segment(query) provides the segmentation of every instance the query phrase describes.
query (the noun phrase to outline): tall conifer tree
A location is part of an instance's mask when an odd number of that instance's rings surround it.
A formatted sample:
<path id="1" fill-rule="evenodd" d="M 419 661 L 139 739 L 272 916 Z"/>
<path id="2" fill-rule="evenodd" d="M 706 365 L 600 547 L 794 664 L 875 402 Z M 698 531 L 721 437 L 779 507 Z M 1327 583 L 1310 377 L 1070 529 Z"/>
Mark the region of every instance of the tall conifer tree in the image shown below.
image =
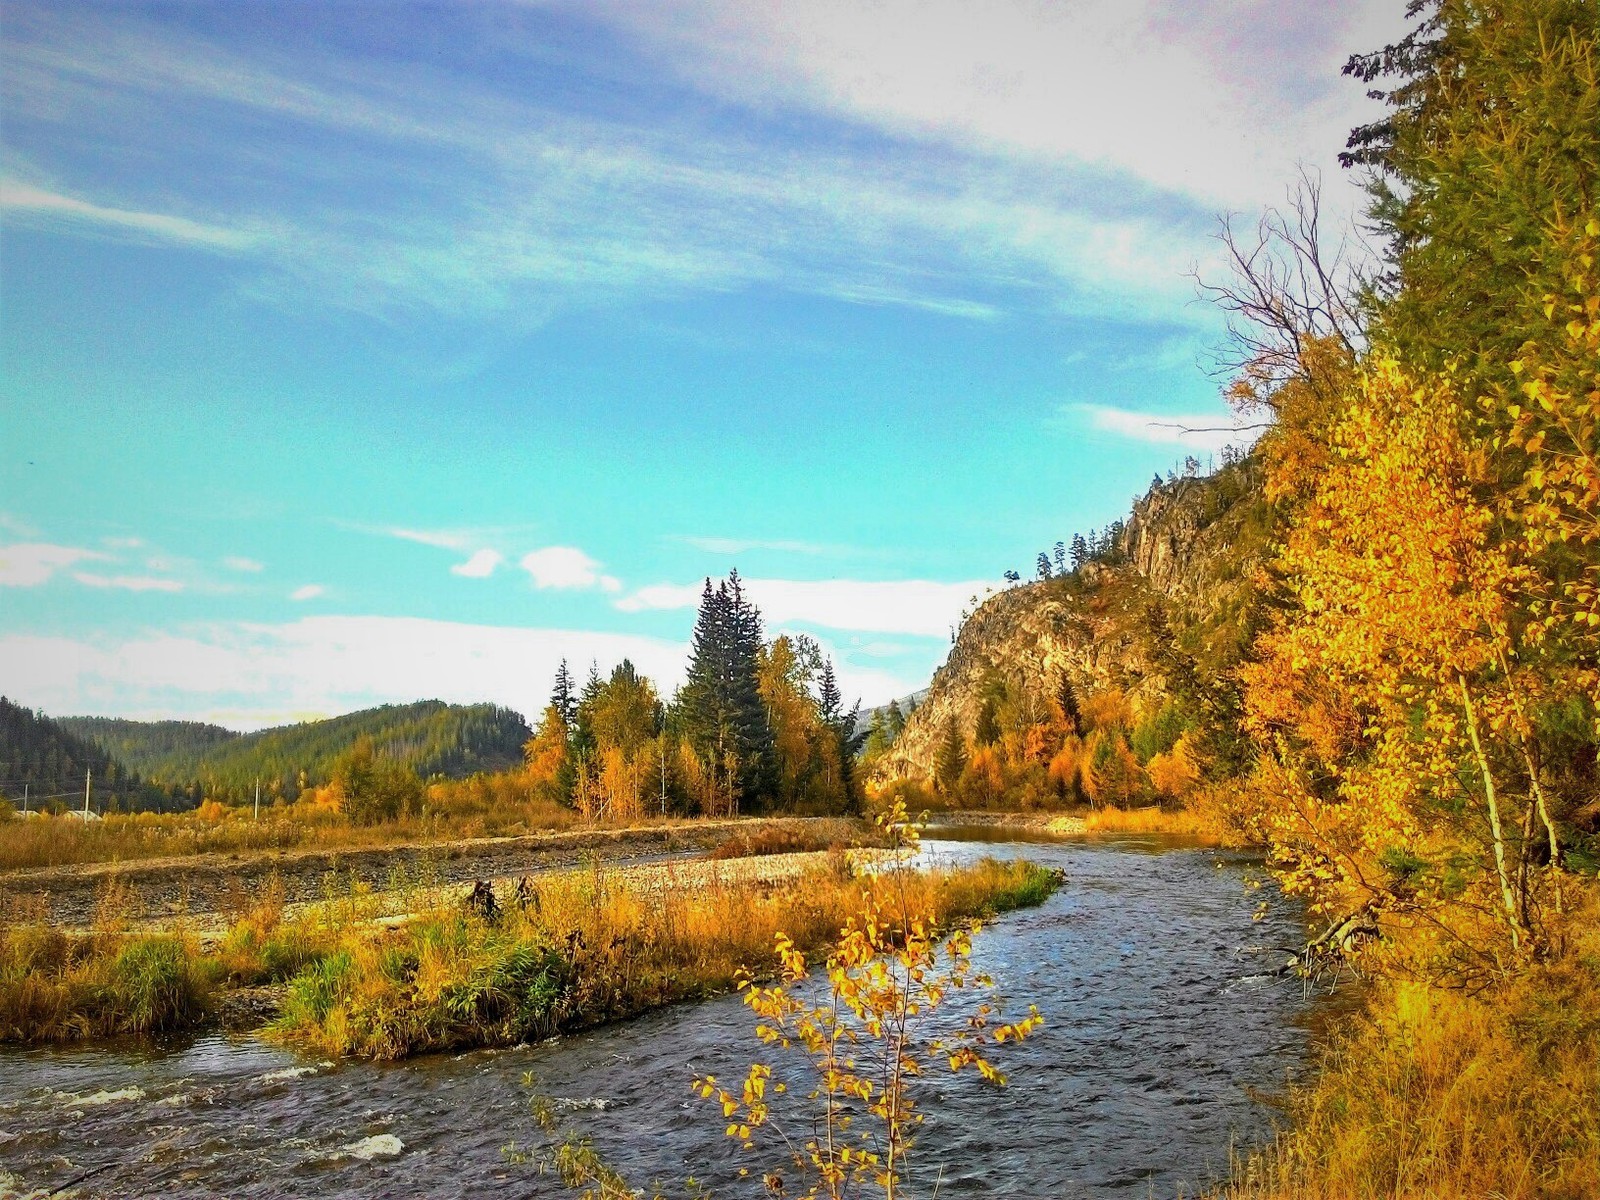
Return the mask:
<path id="1" fill-rule="evenodd" d="M 759 800 L 769 789 L 771 735 L 766 710 L 759 691 L 758 668 L 763 639 L 759 611 L 746 599 L 736 571 L 714 589 L 706 580 L 692 641 L 692 654 L 686 683 L 679 696 L 680 719 L 691 744 L 709 760 L 714 777 L 720 777 L 732 807 L 743 797 Z"/>
<path id="2" fill-rule="evenodd" d="M 574 692 L 574 682 L 567 662 L 563 657 L 558 668 L 550 703 L 559 713 L 569 729 L 573 726 L 576 716 L 577 701 Z"/>

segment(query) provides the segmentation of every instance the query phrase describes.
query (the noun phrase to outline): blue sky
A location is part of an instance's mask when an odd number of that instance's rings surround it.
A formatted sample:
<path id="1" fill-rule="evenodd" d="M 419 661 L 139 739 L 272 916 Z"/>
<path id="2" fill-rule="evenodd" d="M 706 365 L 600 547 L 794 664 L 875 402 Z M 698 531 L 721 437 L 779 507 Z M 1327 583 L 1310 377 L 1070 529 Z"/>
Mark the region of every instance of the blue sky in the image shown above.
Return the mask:
<path id="1" fill-rule="evenodd" d="M 1372 112 L 1339 63 L 1396 33 L 1401 0 L 1355 4 L 725 3 L 426 5 L 342 3 L 11 3 L 0 31 L 0 380 L 0 691 L 52 712 L 197 717 L 245 727 L 421 696 L 504 702 L 536 716 L 556 661 L 631 658 L 671 688 L 680 677 L 700 579 L 738 566 L 773 630 L 809 632 L 834 654 L 848 690 L 872 704 L 925 684 L 968 600 L 1057 540 L 1117 518 L 1155 472 L 1228 439 L 1173 428 L 1231 420 L 1200 363 L 1221 332 L 1187 274 L 1214 261 L 1216 217 L 1279 202 L 1299 163 L 1322 169 L 1335 218 L 1356 200 L 1331 163 L 1348 127 Z"/>

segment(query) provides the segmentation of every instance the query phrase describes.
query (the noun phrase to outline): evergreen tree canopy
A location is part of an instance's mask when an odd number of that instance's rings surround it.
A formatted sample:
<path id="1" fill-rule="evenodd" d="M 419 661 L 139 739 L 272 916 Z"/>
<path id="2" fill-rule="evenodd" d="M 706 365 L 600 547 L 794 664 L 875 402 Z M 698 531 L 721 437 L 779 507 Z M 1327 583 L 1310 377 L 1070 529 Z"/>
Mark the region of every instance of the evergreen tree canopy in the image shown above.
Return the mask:
<path id="1" fill-rule="evenodd" d="M 551 704 L 560 715 L 562 720 L 569 729 L 576 720 L 577 698 L 574 692 L 574 682 L 567 661 L 563 658 L 558 667 L 551 698 Z"/>
<path id="2" fill-rule="evenodd" d="M 691 660 L 685 684 L 678 697 L 679 719 L 686 738 L 710 762 L 733 798 L 762 795 L 770 765 L 771 734 L 760 691 L 758 674 L 762 643 L 760 612 L 745 597 L 736 570 L 714 589 L 707 578 L 692 638 Z"/>
<path id="3" fill-rule="evenodd" d="M 965 769 L 967 760 L 966 748 L 957 720 L 952 716 L 947 722 L 943 739 L 938 750 L 935 765 L 935 781 L 940 790 L 947 795 L 954 791 Z"/>

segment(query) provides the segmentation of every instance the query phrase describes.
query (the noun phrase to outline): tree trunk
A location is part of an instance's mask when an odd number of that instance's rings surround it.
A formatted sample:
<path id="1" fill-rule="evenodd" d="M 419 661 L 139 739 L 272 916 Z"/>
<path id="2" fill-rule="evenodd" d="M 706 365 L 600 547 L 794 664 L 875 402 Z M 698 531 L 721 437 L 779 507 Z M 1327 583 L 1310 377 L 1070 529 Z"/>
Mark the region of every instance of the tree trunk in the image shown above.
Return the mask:
<path id="1" fill-rule="evenodd" d="M 1550 815 L 1537 764 L 1533 755 L 1529 730 L 1530 726 L 1515 688 L 1511 686 L 1511 697 L 1518 719 L 1519 745 L 1530 782 L 1530 789 L 1541 821 L 1547 833 L 1550 859 L 1548 864 L 1553 871 L 1559 872 L 1561 861 L 1559 839 Z M 1559 874 L 1554 877 L 1554 894 L 1557 913 L 1562 912 L 1562 895 Z M 1503 649 L 1500 653 L 1500 665 L 1510 687 L 1511 679 L 1509 665 Z"/>
<path id="2" fill-rule="evenodd" d="M 1521 931 L 1516 902 L 1507 872 L 1504 842 L 1498 802 L 1491 769 L 1481 743 L 1476 716 L 1464 674 L 1458 672 L 1458 680 L 1471 743 L 1477 760 L 1483 782 L 1492 835 L 1495 864 L 1503 902 L 1511 932 L 1513 950 L 1520 949 Z"/>

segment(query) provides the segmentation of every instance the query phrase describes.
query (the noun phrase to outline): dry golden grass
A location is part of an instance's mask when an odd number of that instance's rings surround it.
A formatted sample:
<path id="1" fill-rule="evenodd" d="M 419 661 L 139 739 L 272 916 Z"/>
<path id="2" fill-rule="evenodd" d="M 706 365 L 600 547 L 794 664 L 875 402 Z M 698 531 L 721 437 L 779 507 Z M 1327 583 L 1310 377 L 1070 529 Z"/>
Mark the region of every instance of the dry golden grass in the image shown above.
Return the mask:
<path id="1" fill-rule="evenodd" d="M 506 836 L 571 828 L 580 822 L 576 814 L 566 808 L 524 799 L 498 804 L 482 802 L 469 796 L 431 808 L 426 815 L 371 825 L 354 824 L 341 814 L 302 805 L 266 809 L 257 821 L 249 809 L 225 809 L 221 817 L 210 820 L 196 812 L 177 814 L 115 814 L 87 823 L 72 815 L 0 821 L 0 871 L 117 861 L 124 862 L 203 854 L 287 850 L 361 850 L 401 844 Z"/>
<path id="2" fill-rule="evenodd" d="M 1575 909 L 1553 931 L 1551 957 L 1475 994 L 1421 980 L 1386 979 L 1373 986 L 1365 1012 L 1332 1040 L 1315 1083 L 1289 1097 L 1292 1127 L 1270 1151 L 1240 1165 L 1229 1196 L 1237 1200 L 1343 1200 L 1362 1197 L 1471 1198 L 1578 1200 L 1600 1194 L 1600 896 L 1591 883 Z M 1418 930 L 1404 936 L 1391 955 L 1414 966 L 1435 955 L 1428 933 Z"/>
<path id="3" fill-rule="evenodd" d="M 336 946 L 294 979 L 275 1036 L 324 1052 L 390 1059 L 420 1052 L 516 1042 L 633 1015 L 662 1004 L 728 992 L 746 968 L 760 975 L 773 969 L 775 935 L 784 931 L 800 947 L 821 947 L 835 940 L 848 915 L 862 911 L 866 895 L 891 886 L 907 888 L 910 909 L 944 922 L 1041 902 L 1056 885 L 1050 873 L 1029 864 L 984 863 L 964 868 L 856 879 L 842 868 L 842 856 L 815 873 L 781 885 L 712 883 L 703 889 L 654 892 L 631 889 L 624 874 L 600 870 L 539 880 L 536 897 L 521 909 L 501 894 L 506 910 L 493 922 L 457 909 L 438 909 L 388 932 L 351 925 Z"/>
<path id="4" fill-rule="evenodd" d="M 883 837 L 865 822 L 844 818 L 832 818 L 767 824 L 753 830 L 739 830 L 710 850 L 705 857 L 715 860 L 823 850 L 841 850 L 854 847 L 885 844 Z"/>
<path id="5" fill-rule="evenodd" d="M 1111 806 L 1104 806 L 1091 810 L 1083 816 L 1083 830 L 1090 833 L 1153 833 L 1181 835 L 1198 839 L 1203 842 L 1212 842 L 1216 840 L 1210 827 L 1200 816 L 1186 809 L 1167 809 L 1156 805 L 1128 809 Z"/>
<path id="6" fill-rule="evenodd" d="M 508 886 L 500 888 L 501 913 L 492 921 L 467 911 L 439 888 L 405 880 L 380 897 L 358 883 L 288 917 L 280 881 L 235 899 L 226 936 L 207 946 L 183 926 L 157 934 L 131 933 L 131 898 L 114 878 L 103 887 L 92 930 L 76 935 L 52 926 L 38 901 L 0 897 L 0 1042 L 40 1042 L 179 1029 L 203 1022 L 229 988 L 274 983 L 289 985 L 276 1036 L 328 1052 L 383 1058 L 464 1046 L 501 1044 L 632 1015 L 666 1003 L 726 992 L 745 966 L 760 972 L 772 961 L 775 933 L 787 930 L 800 945 L 825 945 L 882 879 L 854 877 L 841 853 L 807 876 L 772 885 L 745 876 L 730 882 L 713 868 L 697 888 L 663 888 L 653 874 L 630 885 L 627 871 L 591 870 L 542 877 L 520 907 Z M 1040 902 L 1056 884 L 1048 872 L 1026 865 L 986 863 L 977 867 L 906 876 L 905 886 L 921 909 L 946 920 Z M 397 903 L 415 915 L 397 925 L 378 918 Z"/>

